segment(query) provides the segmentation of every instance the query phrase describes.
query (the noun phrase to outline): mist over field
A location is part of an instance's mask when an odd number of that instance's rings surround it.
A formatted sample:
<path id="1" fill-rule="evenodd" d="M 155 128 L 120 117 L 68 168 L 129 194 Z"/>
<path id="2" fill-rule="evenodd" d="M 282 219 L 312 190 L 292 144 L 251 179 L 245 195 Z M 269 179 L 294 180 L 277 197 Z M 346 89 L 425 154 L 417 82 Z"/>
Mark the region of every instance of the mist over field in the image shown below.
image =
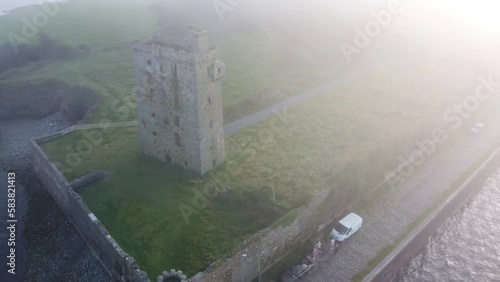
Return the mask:
<path id="1" fill-rule="evenodd" d="M 27 223 L 17 227 L 18 249 L 7 249 L 0 225 L 0 263 L 6 266 L 4 252 L 18 255 L 8 268 L 18 267 L 19 275 L 0 273 L 0 281 L 108 281 L 111 275 L 130 281 L 180 280 L 196 276 L 196 282 L 244 281 L 289 282 L 300 268 L 303 280 L 316 282 L 377 280 L 392 281 L 387 275 L 402 273 L 403 281 L 419 281 L 420 264 L 383 260 L 404 249 L 404 258 L 421 258 L 424 247 L 400 246 L 410 237 L 428 243 L 427 229 L 441 225 L 454 211 L 450 203 L 461 206 L 467 202 L 454 194 L 478 192 L 500 162 L 500 98 L 500 4 L 492 0 L 83 0 L 56 1 L 0 0 L 0 192 L 12 188 L 12 171 L 17 175 L 19 220 Z M 473 254 L 476 267 L 485 270 L 478 279 L 473 269 L 463 276 L 480 282 L 499 275 L 497 268 L 487 266 L 494 256 L 485 249 Z M 0 195 L 0 210 L 5 210 L 14 193 Z M 432 213 L 440 211 L 440 222 L 422 226 Z M 461 276 L 449 268 L 440 278 L 460 280 Z M 479 231 L 498 238 L 495 228 Z M 7 214 L 0 213 L 1 224 L 8 222 Z M 433 257 L 438 268 L 443 257 Z M 2 174 L 10 175 L 7 187 Z M 469 248 L 455 248 L 467 255 Z M 211 46 L 205 49 L 205 35 Z"/>
<path id="2" fill-rule="evenodd" d="M 483 0 L 472 3 L 468 1 L 388 1 L 374 0 L 352 1 L 302 1 L 298 0 L 282 1 L 239 1 L 233 6 L 223 1 L 164 1 L 154 5 L 162 8 L 154 10 L 160 15 L 160 21 L 167 26 L 194 24 L 207 27 L 213 33 L 235 30 L 242 34 L 257 33 L 265 39 L 272 40 L 281 40 L 285 45 L 285 49 L 297 49 L 304 48 L 317 58 L 325 59 L 333 65 L 344 65 L 341 43 L 353 44 L 358 29 L 365 31 L 365 26 L 374 20 L 380 19 L 386 23 L 374 38 L 370 38 L 372 46 L 367 48 L 359 55 L 354 55 L 356 63 L 367 64 L 379 61 L 402 58 L 409 55 L 438 54 L 476 56 L 492 56 L 494 60 L 498 57 L 493 50 L 499 45 L 500 22 L 495 15 L 497 5 L 487 0 Z M 399 13 L 390 15 L 388 20 L 386 13 L 389 5 L 399 6 Z"/>

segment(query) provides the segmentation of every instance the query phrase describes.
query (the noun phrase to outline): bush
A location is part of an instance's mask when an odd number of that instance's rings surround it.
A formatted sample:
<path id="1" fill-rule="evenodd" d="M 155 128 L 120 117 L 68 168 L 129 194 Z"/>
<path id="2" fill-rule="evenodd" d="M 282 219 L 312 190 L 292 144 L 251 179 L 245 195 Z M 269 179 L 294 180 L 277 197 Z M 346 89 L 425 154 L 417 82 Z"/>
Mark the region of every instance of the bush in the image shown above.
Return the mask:
<path id="1" fill-rule="evenodd" d="M 98 96 L 94 91 L 86 88 L 70 86 L 63 82 L 56 80 L 48 80 L 41 83 L 22 82 L 18 83 L 0 84 L 0 104 L 4 105 L 0 109 L 0 120 L 12 119 L 25 117 L 32 118 L 41 118 L 61 110 L 70 122 L 75 122 L 81 119 L 87 111 L 96 101 Z"/>
<path id="2" fill-rule="evenodd" d="M 76 49 L 70 46 L 62 44 L 57 40 L 42 33 L 41 33 L 37 44 L 20 44 L 16 50 L 7 42 L 1 45 L 0 46 L 0 74 L 14 68 L 18 68 L 26 65 L 44 60 L 50 61 L 71 59 L 76 57 L 83 53 L 83 52 Z"/>

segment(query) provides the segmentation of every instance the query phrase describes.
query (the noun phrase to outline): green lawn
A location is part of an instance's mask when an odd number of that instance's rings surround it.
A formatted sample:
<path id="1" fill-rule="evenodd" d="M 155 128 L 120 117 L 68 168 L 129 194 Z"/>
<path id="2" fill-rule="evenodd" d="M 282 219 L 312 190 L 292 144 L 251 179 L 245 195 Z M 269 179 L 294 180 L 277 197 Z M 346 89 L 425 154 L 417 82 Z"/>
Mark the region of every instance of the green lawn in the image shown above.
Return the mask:
<path id="1" fill-rule="evenodd" d="M 189 217 L 189 223 L 186 222 L 179 209 L 180 202 L 192 205 L 195 195 L 195 189 L 202 188 L 199 184 L 183 179 L 183 170 L 162 164 L 151 158 L 143 156 L 138 151 L 138 128 L 121 128 L 108 135 L 101 145 L 94 147 L 91 157 L 79 167 L 79 171 L 91 171 L 97 167 L 112 172 L 110 177 L 83 190 L 81 195 L 91 210 L 95 213 L 122 248 L 136 259 L 143 270 L 147 271 L 152 280 L 162 271 L 173 268 L 182 270 L 189 275 L 193 275 L 235 248 L 249 235 L 261 228 L 251 216 L 242 210 L 238 210 L 218 199 L 210 199 L 207 206 L 202 209 L 196 206 L 197 212 L 195 216 Z M 80 132 L 73 132 L 65 137 L 43 145 L 49 155 L 61 155 L 60 147 L 84 139 Z M 66 175 L 71 179 L 81 173 Z"/>
<path id="2" fill-rule="evenodd" d="M 462 71 L 449 71 L 443 76 L 443 69 L 418 64 L 376 71 L 329 93 L 288 110 L 282 119 L 275 117 L 226 138 L 227 161 L 225 165 L 201 179 L 189 175 L 175 167 L 162 164 L 139 153 L 137 128 L 124 128 L 106 132 L 105 142 L 95 147 L 90 155 L 82 155 L 83 162 L 65 174 L 70 180 L 97 169 L 104 169 L 111 172 L 111 177 L 84 189 L 80 194 L 121 246 L 138 260 L 139 266 L 153 276 L 167 268 L 179 268 L 189 274 L 193 274 L 230 251 L 256 230 L 270 224 L 274 219 L 252 207 L 256 198 L 265 198 L 287 211 L 304 204 L 315 191 L 329 187 L 334 189 L 338 203 L 348 205 L 384 178 L 384 173 L 395 169 L 400 156 L 412 148 L 416 138 L 427 138 L 441 118 L 442 113 L 454 102 L 458 102 L 473 91 L 474 72 Z M 190 217 L 191 223 L 187 225 L 179 209 L 179 203 L 193 205 L 194 189 L 202 190 L 215 180 L 221 187 L 230 186 L 233 192 L 224 198 L 210 198 L 208 207 Z M 84 137 L 80 131 L 41 145 L 54 162 L 67 165 L 66 158 Z"/>

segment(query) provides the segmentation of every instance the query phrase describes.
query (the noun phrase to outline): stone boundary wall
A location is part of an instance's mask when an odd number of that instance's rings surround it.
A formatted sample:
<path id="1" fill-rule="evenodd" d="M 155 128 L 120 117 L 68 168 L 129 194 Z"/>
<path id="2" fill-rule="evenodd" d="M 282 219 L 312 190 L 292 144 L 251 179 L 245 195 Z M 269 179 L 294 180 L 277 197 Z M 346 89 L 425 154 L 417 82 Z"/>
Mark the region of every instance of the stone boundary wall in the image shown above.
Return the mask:
<path id="1" fill-rule="evenodd" d="M 500 166 L 500 147 L 464 182 L 464 184 L 445 200 L 447 201 L 442 204 L 423 222 L 409 235 L 369 274 L 363 280 L 363 282 L 375 281 L 379 282 L 393 281 L 404 267 L 408 264 L 410 260 L 420 253 L 425 247 L 429 241 L 430 237 L 435 234 L 445 221 L 452 216 L 479 191 L 484 187 L 484 183 Z"/>
<path id="2" fill-rule="evenodd" d="M 308 204 L 290 212 L 283 216 L 277 223 L 284 218 L 296 216 L 292 222 L 273 227 L 273 225 L 253 236 L 241 245 L 239 250 L 229 257 L 215 262 L 206 270 L 197 274 L 190 279 L 189 282 L 249 282 L 258 277 L 259 273 L 263 274 L 267 270 L 285 256 L 294 250 L 298 245 L 303 243 L 309 239 L 317 239 L 313 236 L 320 236 L 320 232 L 352 207 L 358 204 L 361 199 L 354 201 L 350 206 L 344 207 L 334 204 L 335 200 L 335 195 L 329 187 L 316 194 Z M 377 184 L 373 189 L 372 193 L 383 187 L 391 180 L 384 180 Z"/>
<path id="3" fill-rule="evenodd" d="M 254 235 L 250 239 L 243 243 L 241 248 L 233 255 L 229 258 L 220 260 L 216 262 L 204 272 L 198 273 L 188 281 L 193 282 L 248 282 L 258 277 L 259 273 L 263 273 L 283 257 L 295 249 L 299 244 L 304 242 L 321 230 L 317 226 L 325 226 L 324 222 L 330 222 L 336 217 L 341 215 L 345 211 L 334 205 L 326 205 L 324 204 L 331 201 L 331 189 L 325 189 L 315 195 L 308 205 L 299 208 L 288 213 L 282 219 L 286 221 L 280 226 L 274 227 L 272 226 Z M 293 216 L 297 215 L 293 222 L 287 223 L 285 218 Z"/>
<path id="4" fill-rule="evenodd" d="M 72 187 L 74 191 L 77 191 L 83 188 L 108 176 L 109 173 L 106 172 L 101 170 L 97 170 L 74 180 L 70 182 L 70 186 Z"/>
<path id="5" fill-rule="evenodd" d="M 60 132 L 50 135 L 45 136 L 38 139 L 36 140 L 43 140 L 38 142 L 44 142 L 53 139 L 52 135 L 57 135 L 61 136 L 76 130 L 100 129 L 107 128 L 125 127 L 134 126 L 138 126 L 140 122 L 136 121 L 130 121 L 126 122 L 120 122 L 108 123 L 86 124 L 74 125 L 60 131 Z M 50 139 L 44 140 L 43 139 L 44 137 Z"/>
<path id="6" fill-rule="evenodd" d="M 325 222 L 330 222 L 343 213 L 345 209 L 339 209 L 338 206 L 324 203 L 332 202 L 332 190 L 327 188 L 317 193 L 308 204 L 288 213 L 275 224 L 259 232 L 241 244 L 239 249 L 229 256 L 215 262 L 205 270 L 188 279 L 189 282 L 247 282 L 251 281 L 296 248 L 298 244 L 302 243 L 326 226 Z M 149 281 L 145 272 L 139 270 L 135 260 L 123 251 L 71 186 L 71 184 L 48 158 L 38 144 L 63 136 L 76 130 L 97 129 L 119 127 L 137 126 L 138 122 L 107 123 L 82 125 L 75 125 L 56 133 L 32 140 L 33 162 L 35 172 L 48 191 L 81 235 L 89 247 L 101 263 L 116 280 L 123 281 Z M 170 266 L 165 265 L 166 270 Z"/>
<path id="7" fill-rule="evenodd" d="M 127 254 L 121 249 L 102 224 L 90 210 L 78 194 L 73 189 L 68 181 L 64 176 L 45 154 L 38 144 L 57 138 L 75 130 L 108 127 L 116 127 L 133 126 L 137 124 L 135 123 L 121 123 L 89 125 L 76 125 L 57 133 L 45 136 L 31 141 L 34 171 L 49 193 L 79 233 L 95 256 L 110 274 L 114 281 L 150 281 L 146 273 L 139 269 L 134 259 Z"/>

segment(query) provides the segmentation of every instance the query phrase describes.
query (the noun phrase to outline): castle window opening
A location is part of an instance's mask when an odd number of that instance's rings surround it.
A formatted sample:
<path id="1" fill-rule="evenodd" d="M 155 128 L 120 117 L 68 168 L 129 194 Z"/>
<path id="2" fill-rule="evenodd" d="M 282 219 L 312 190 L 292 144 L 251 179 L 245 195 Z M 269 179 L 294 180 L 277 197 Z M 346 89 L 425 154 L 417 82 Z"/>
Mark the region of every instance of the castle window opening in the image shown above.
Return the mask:
<path id="1" fill-rule="evenodd" d="M 180 120 L 179 116 L 175 116 L 175 126 L 180 127 Z"/>
<path id="2" fill-rule="evenodd" d="M 177 133 L 175 133 L 175 142 L 177 146 L 181 146 L 181 144 L 180 135 Z"/>
<path id="3" fill-rule="evenodd" d="M 174 93 L 174 103 L 176 107 L 178 107 L 180 102 L 179 101 L 179 95 L 176 91 L 176 93 Z"/>
<path id="4" fill-rule="evenodd" d="M 178 78 L 177 76 L 177 64 L 175 63 L 173 63 L 173 71 L 172 69 L 174 79 L 178 80 L 176 79 Z"/>
<path id="5" fill-rule="evenodd" d="M 157 132 L 153 131 L 153 135 L 156 136 L 157 136 Z"/>
<path id="6" fill-rule="evenodd" d="M 211 104 L 211 99 L 212 98 L 208 97 L 208 102 L 210 106 Z"/>

